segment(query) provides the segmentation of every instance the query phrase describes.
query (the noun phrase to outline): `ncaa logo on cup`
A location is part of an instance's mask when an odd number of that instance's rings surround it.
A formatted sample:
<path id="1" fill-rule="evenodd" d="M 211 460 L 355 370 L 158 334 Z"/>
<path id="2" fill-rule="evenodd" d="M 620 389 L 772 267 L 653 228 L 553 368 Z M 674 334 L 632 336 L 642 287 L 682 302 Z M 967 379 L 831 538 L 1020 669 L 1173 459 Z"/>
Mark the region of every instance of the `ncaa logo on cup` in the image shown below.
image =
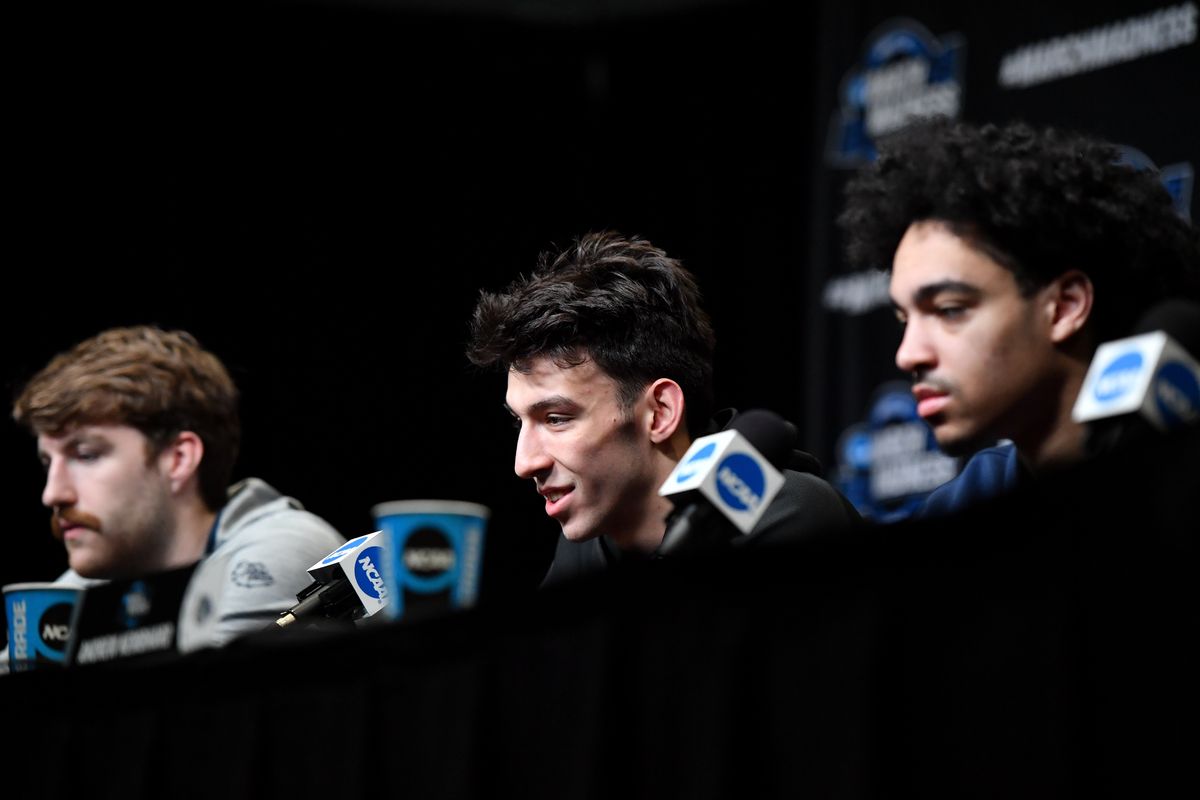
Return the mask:
<path id="1" fill-rule="evenodd" d="M 378 566 L 383 561 L 383 549 L 377 546 L 367 548 L 360 554 L 356 562 L 354 575 L 357 583 L 363 593 L 381 601 L 387 600 L 388 591 Z"/>
<path id="2" fill-rule="evenodd" d="M 1168 427 L 1190 422 L 1195 419 L 1200 411 L 1200 384 L 1190 370 L 1181 363 L 1172 362 L 1163 366 L 1155 377 L 1154 392 L 1157 408 Z"/>
<path id="3" fill-rule="evenodd" d="M 718 467 L 716 483 L 720 497 L 730 507 L 739 511 L 753 511 L 761 504 L 766 482 L 763 471 L 755 459 L 745 453 L 735 453 L 724 459 Z"/>
<path id="4" fill-rule="evenodd" d="M 1103 403 L 1114 401 L 1127 392 L 1131 390 L 1143 365 L 1143 358 L 1140 352 L 1134 351 L 1123 354 L 1111 362 L 1103 371 L 1097 380 L 1093 392 L 1096 400 Z"/>

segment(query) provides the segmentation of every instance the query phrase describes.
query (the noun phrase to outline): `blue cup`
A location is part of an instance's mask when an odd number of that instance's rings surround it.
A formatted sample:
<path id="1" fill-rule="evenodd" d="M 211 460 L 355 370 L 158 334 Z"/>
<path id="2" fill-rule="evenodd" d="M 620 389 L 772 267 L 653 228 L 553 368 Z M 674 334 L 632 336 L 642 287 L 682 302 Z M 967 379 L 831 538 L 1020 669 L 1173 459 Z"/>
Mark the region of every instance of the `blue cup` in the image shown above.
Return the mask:
<path id="1" fill-rule="evenodd" d="M 407 500 L 380 504 L 371 509 L 376 525 L 384 534 L 385 566 L 384 579 L 390 593 L 389 603 L 383 613 L 390 619 L 425 617 L 472 606 L 476 601 L 482 566 L 485 529 L 491 511 L 485 506 L 469 502 L 438 500 Z"/>
<path id="2" fill-rule="evenodd" d="M 8 622 L 8 648 L 10 668 L 14 671 L 23 671 L 45 667 L 60 667 L 64 665 L 70 638 L 72 617 L 82 589 L 51 583 L 17 583 L 4 586 L 3 591 Z"/>

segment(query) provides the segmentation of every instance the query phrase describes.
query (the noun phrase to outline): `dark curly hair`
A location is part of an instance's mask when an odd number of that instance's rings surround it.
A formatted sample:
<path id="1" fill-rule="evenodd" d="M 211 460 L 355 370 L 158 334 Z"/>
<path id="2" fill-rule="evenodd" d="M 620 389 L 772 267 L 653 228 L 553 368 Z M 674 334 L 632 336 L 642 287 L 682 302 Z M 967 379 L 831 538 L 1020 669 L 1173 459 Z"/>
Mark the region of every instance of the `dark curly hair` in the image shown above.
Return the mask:
<path id="1" fill-rule="evenodd" d="M 679 383 L 686 397 L 688 430 L 694 435 L 703 430 L 713 409 L 712 362 L 715 339 L 708 316 L 700 306 L 700 294 L 693 276 L 676 260 L 644 239 L 603 232 L 587 234 L 556 256 L 543 252 L 532 275 L 520 278 L 499 294 L 482 291 L 473 315 L 467 357 L 477 366 L 494 366 L 526 372 L 535 357 L 547 356 L 561 367 L 575 366 L 590 359 L 618 383 L 621 403 L 628 409 L 648 384 L 663 376 Z"/>
<path id="2" fill-rule="evenodd" d="M 879 159 L 847 183 L 845 208 L 838 222 L 846 237 L 849 258 L 854 265 L 889 269 L 894 252 L 911 222 L 940 220 L 1013 273 L 1026 296 L 1072 267 L 1085 272 L 1094 283 L 1096 298 L 1091 322 L 1098 341 L 1124 336 L 1147 307 L 1168 296 L 1200 297 L 1200 235 L 1174 211 L 1169 196 L 1154 174 L 1117 163 L 1118 152 L 1113 146 L 1089 137 L 1050 128 L 1038 130 L 1024 123 L 976 126 L 942 120 L 908 128 L 881 143 Z"/>

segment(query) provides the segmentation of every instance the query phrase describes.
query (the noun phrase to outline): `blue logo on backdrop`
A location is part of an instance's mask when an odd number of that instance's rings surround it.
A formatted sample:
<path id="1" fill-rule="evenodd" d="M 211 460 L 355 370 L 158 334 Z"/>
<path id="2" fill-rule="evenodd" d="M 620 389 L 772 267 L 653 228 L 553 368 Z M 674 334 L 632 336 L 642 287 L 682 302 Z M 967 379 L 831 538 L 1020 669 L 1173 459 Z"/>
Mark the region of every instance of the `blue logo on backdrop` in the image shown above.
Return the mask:
<path id="1" fill-rule="evenodd" d="M 1119 145 L 1118 163 L 1125 164 L 1137 170 L 1147 170 L 1158 174 L 1160 181 L 1170 196 L 1176 213 L 1185 220 L 1191 221 L 1190 210 L 1194 184 L 1194 170 L 1190 163 L 1182 162 L 1165 166 L 1160 168 L 1143 152 L 1131 146 Z"/>
<path id="2" fill-rule="evenodd" d="M 918 508 L 929 491 L 954 477 L 957 472 L 958 461 L 939 452 L 932 430 L 918 417 L 909 383 L 887 382 L 876 390 L 865 422 L 856 423 L 846 428 L 838 442 L 838 487 L 866 518 L 881 522 L 892 522 L 908 516 Z"/>
<path id="3" fill-rule="evenodd" d="M 1158 410 L 1169 428 L 1194 420 L 1200 408 L 1200 385 L 1191 371 L 1181 363 L 1173 362 L 1162 366 L 1155 379 L 1155 397 Z"/>
<path id="4" fill-rule="evenodd" d="M 332 563 L 340 559 L 346 551 L 350 550 L 357 546 L 367 538 L 367 534 L 356 538 L 348 542 L 336 550 L 324 559 L 321 563 L 324 565 Z"/>
<path id="5" fill-rule="evenodd" d="M 684 467 L 694 467 L 691 469 L 681 469 L 676 476 L 676 481 L 681 483 L 693 477 L 696 473 L 695 465 L 710 458 L 715 451 L 716 447 L 715 443 L 710 442 L 698 450 L 684 463 Z"/>
<path id="6" fill-rule="evenodd" d="M 736 510 L 742 511 L 756 509 L 761 502 L 765 488 L 765 474 L 755 459 L 745 453 L 735 453 L 722 460 L 717 472 L 717 487 L 720 496 L 725 503 Z"/>
<path id="7" fill-rule="evenodd" d="M 908 19 L 898 19 L 886 23 L 868 38 L 863 58 L 858 68 L 845 74 L 840 89 L 840 107 L 831 121 L 827 145 L 827 160 L 835 166 L 852 167 L 875 160 L 875 143 L 879 138 L 902 129 L 917 119 L 940 116 L 957 119 L 962 105 L 962 81 L 965 41 L 957 32 L 935 38 L 921 23 Z"/>
<path id="8" fill-rule="evenodd" d="M 1120 397 L 1132 388 L 1143 365 L 1143 358 L 1140 352 L 1134 351 L 1122 355 L 1112 361 L 1103 371 L 1095 384 L 1094 393 L 1096 400 L 1103 403 L 1113 401 Z"/>
<path id="9" fill-rule="evenodd" d="M 360 553 L 356 563 L 354 575 L 358 585 L 364 594 L 382 601 L 387 599 L 388 593 L 380 568 L 383 562 L 383 548 L 377 546 L 367 548 Z"/>

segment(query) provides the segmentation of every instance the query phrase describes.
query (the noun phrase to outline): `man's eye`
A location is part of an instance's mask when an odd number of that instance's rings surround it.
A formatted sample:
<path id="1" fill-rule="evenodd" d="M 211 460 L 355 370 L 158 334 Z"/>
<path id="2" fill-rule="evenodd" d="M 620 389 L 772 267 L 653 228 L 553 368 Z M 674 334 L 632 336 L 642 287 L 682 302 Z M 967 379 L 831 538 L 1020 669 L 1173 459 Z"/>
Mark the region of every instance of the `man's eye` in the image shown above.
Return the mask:
<path id="1" fill-rule="evenodd" d="M 560 425 L 568 422 L 570 418 L 568 416 L 556 414 L 550 414 L 545 417 L 546 424 L 551 425 Z"/>
<path id="2" fill-rule="evenodd" d="M 967 310 L 964 306 L 941 306 L 936 309 L 936 313 L 940 318 L 950 320 L 955 320 L 964 316 Z"/>
<path id="3" fill-rule="evenodd" d="M 515 416 L 511 418 L 510 423 L 513 428 L 519 431 L 522 425 L 520 418 Z"/>

